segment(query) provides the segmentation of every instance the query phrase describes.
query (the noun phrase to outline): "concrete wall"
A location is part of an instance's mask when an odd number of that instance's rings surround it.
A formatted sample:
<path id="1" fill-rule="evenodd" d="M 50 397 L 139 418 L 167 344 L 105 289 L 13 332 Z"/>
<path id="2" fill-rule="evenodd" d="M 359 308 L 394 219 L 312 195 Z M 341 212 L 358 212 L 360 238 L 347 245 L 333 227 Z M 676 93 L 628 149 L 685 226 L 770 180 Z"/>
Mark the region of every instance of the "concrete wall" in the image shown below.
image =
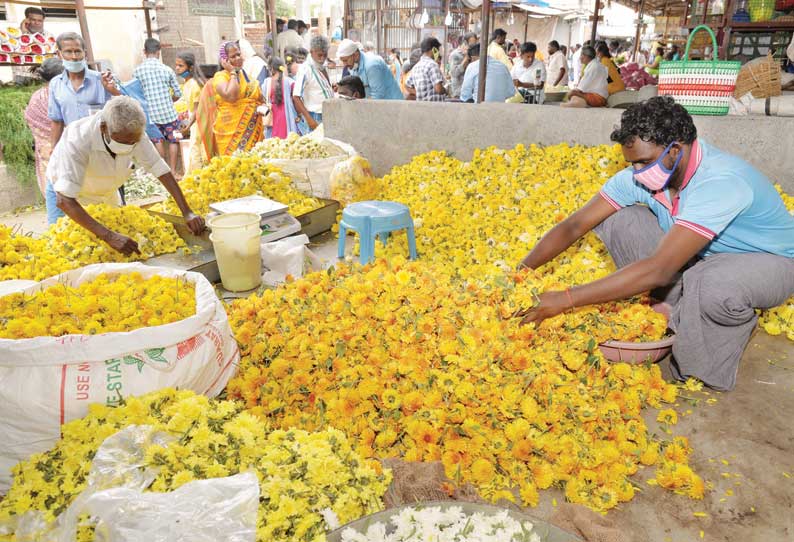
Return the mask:
<path id="1" fill-rule="evenodd" d="M 383 175 L 394 166 L 408 162 L 413 156 L 432 150 L 446 150 L 462 160 L 469 160 L 474 149 L 492 146 L 511 148 L 520 143 L 550 145 L 566 142 L 593 145 L 609 143 L 609 136 L 614 126 L 619 123 L 621 111 L 612 109 L 573 110 L 552 106 L 536 106 L 509 104 L 439 104 L 399 101 L 348 101 L 337 100 L 324 103 L 324 128 L 326 136 L 350 143 L 370 161 L 376 174 Z M 794 119 L 769 117 L 695 117 L 700 136 L 724 150 L 740 156 L 757 167 L 773 180 L 781 183 L 789 193 L 794 194 Z"/>
<path id="2" fill-rule="evenodd" d="M 153 26 L 155 30 L 168 27 L 166 31 L 161 31 L 158 35 L 163 47 L 163 61 L 167 64 L 172 66 L 177 51 L 189 50 L 195 53 L 199 63 L 217 63 L 219 47 L 223 39 L 231 40 L 240 38 L 242 29 L 239 8 L 239 3 L 235 2 L 237 17 L 223 17 L 190 15 L 188 0 L 168 0 L 163 3 L 163 9 L 156 10 L 156 20 Z"/>

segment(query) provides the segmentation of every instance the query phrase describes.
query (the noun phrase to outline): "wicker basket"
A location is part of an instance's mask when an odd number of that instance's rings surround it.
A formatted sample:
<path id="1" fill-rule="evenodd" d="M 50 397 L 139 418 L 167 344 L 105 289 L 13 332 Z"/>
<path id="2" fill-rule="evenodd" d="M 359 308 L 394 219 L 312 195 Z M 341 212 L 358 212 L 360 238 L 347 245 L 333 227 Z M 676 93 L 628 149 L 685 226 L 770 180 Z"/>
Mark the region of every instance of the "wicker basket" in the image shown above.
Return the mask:
<path id="1" fill-rule="evenodd" d="M 775 60 L 771 54 L 767 55 L 769 56 L 757 58 L 745 64 L 741 69 L 739 73 L 734 94 L 734 98 L 740 98 L 750 92 L 754 98 L 759 99 L 781 95 L 781 76 L 780 63 Z"/>

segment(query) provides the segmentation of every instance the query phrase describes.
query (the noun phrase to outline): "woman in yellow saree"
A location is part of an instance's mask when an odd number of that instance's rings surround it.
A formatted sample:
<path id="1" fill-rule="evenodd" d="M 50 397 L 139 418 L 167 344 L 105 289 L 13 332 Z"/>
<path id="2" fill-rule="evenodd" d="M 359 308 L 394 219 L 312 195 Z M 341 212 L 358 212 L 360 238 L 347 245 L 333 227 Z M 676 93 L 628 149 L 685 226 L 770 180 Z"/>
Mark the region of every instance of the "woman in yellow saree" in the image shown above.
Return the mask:
<path id="1" fill-rule="evenodd" d="M 215 74 L 212 84 L 216 94 L 217 115 L 212 129 L 218 154 L 229 155 L 238 150 L 249 150 L 258 142 L 262 140 L 263 132 L 262 116 L 257 112 L 257 107 L 265 102 L 257 80 L 252 78 L 242 70 L 243 59 L 237 42 L 226 42 L 221 46 L 220 63 L 223 70 Z"/>

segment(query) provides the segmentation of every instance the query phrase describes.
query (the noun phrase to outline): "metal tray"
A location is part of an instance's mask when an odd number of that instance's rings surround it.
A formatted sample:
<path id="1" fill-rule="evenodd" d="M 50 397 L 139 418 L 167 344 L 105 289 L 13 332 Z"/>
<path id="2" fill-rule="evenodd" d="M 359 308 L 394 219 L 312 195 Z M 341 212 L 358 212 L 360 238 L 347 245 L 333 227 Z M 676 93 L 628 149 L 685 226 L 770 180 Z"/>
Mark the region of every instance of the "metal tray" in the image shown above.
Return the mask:
<path id="1" fill-rule="evenodd" d="M 329 533 L 326 537 L 327 542 L 342 542 L 342 532 L 346 529 L 351 528 L 364 534 L 371 524 L 379 522 L 387 524 L 387 532 L 393 531 L 393 527 L 389 528 L 390 518 L 407 508 L 422 508 L 439 506 L 443 509 L 455 506 L 463 509 L 464 513 L 471 514 L 478 513 L 499 513 L 507 509 L 491 505 L 454 501 L 435 501 L 410 504 L 382 511 L 349 523 Z M 582 542 L 580 538 L 546 522 L 521 512 L 508 509 L 507 510 L 510 516 L 519 521 L 530 521 L 534 526 L 532 532 L 539 534 L 541 542 Z"/>
<path id="2" fill-rule="evenodd" d="M 337 221 L 337 215 L 340 205 L 338 201 L 322 198 L 318 198 L 323 204 L 323 206 L 310 212 L 296 217 L 301 225 L 301 233 L 306 235 L 310 238 L 330 230 Z"/>
<path id="3" fill-rule="evenodd" d="M 301 223 L 301 229 L 300 233 L 306 235 L 310 238 L 330 230 L 337 220 L 337 213 L 340 206 L 339 202 L 331 199 L 318 198 L 323 204 L 323 206 L 307 213 L 294 217 Z M 178 233 L 190 244 L 185 235 L 195 238 L 188 230 L 181 215 L 173 215 L 152 210 L 151 207 L 160 202 L 154 202 L 141 207 L 150 213 L 163 219 L 175 225 Z M 211 245 L 207 234 L 201 237 L 206 237 L 206 241 Z"/>

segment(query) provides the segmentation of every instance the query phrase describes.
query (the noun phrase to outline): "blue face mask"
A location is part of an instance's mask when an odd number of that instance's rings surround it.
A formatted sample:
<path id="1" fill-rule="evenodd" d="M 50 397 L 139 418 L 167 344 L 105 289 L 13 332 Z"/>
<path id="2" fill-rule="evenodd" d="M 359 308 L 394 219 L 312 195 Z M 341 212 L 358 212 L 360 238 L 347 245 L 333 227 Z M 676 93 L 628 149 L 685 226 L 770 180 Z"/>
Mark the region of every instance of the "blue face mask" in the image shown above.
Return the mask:
<path id="1" fill-rule="evenodd" d="M 64 69 L 72 73 L 79 73 L 87 69 L 87 64 L 85 60 L 74 61 L 62 60 L 62 62 Z"/>
<path id="2" fill-rule="evenodd" d="M 185 78 L 187 78 L 186 77 L 191 75 L 191 74 L 190 70 L 185 70 L 184 72 L 176 74 L 180 77 Z"/>

